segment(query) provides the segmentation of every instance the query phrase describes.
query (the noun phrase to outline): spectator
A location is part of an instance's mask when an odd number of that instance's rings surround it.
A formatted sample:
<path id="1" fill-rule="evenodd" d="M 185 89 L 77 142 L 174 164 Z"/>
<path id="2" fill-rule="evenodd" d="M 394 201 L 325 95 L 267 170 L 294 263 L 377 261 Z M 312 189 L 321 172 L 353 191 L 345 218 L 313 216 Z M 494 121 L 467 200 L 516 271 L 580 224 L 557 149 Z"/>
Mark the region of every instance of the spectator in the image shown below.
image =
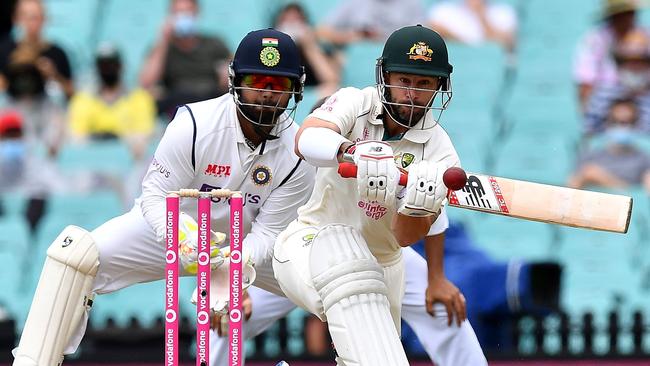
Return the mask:
<path id="1" fill-rule="evenodd" d="M 71 97 L 74 91 L 71 69 L 68 59 L 64 51 L 55 44 L 43 39 L 42 32 L 45 21 L 44 7 L 40 0 L 19 0 L 17 4 L 14 19 L 15 38 L 7 40 L 0 45 L 0 90 L 5 90 L 10 87 L 7 79 L 12 67 L 22 67 L 26 65 L 33 65 L 38 71 L 43 84 L 39 86 L 39 94 L 43 94 L 47 91 L 50 96 L 58 98 L 63 95 L 67 98 Z"/>
<path id="2" fill-rule="evenodd" d="M 164 23 L 159 39 L 152 49 L 143 66 L 140 75 L 140 83 L 142 87 L 150 91 L 156 98 L 159 112 L 164 113 L 170 117 L 174 114 L 176 106 L 204 99 L 216 97 L 227 91 L 227 62 L 230 58 L 230 51 L 221 39 L 200 34 L 197 28 L 197 20 L 199 10 L 197 0 L 172 0 L 170 8 L 170 15 Z"/>
<path id="3" fill-rule="evenodd" d="M 598 186 L 606 188 L 624 189 L 631 185 L 642 185 L 650 193 L 650 156 L 635 146 L 635 128 L 638 121 L 638 109 L 633 100 L 625 99 L 614 102 L 610 110 L 604 134 L 606 146 L 587 153 L 579 159 L 577 170 L 569 181 L 569 186 L 575 188 L 583 188 L 587 186 Z"/>
<path id="4" fill-rule="evenodd" d="M 574 62 L 574 79 L 577 85 L 580 105 L 583 112 L 595 85 L 610 85 L 615 83 L 617 79 L 616 65 L 611 55 L 612 46 L 622 41 L 628 33 L 635 30 L 648 32 L 637 24 L 637 11 L 639 7 L 636 0 L 603 0 L 603 11 L 601 17 L 601 23 L 596 27 L 587 33 L 578 46 Z"/>
<path id="5" fill-rule="evenodd" d="M 96 140 L 121 138 L 129 144 L 133 153 L 135 160 L 139 160 L 143 155 L 147 140 L 153 132 L 155 123 L 155 104 L 153 99 L 147 91 L 139 88 L 128 92 L 122 84 L 122 62 L 119 52 L 112 45 L 104 44 L 98 50 L 96 57 L 96 67 L 100 82 L 99 90 L 94 94 L 79 92 L 75 94 L 71 101 L 69 111 L 69 119 L 70 127 L 73 137 L 77 139 L 89 139 Z"/>
<path id="6" fill-rule="evenodd" d="M 25 144 L 23 140 L 22 122 L 22 116 L 15 111 L 2 111 L 0 114 L 0 178 L 0 190 L 4 192 L 17 188 L 20 184 L 23 178 L 26 164 Z"/>
<path id="7" fill-rule="evenodd" d="M 447 39 L 472 45 L 476 45 L 486 41 L 492 41 L 502 44 L 507 50 L 512 51 L 515 45 L 515 35 L 517 27 L 517 16 L 515 11 L 510 5 L 502 3 L 494 3 L 488 0 L 465 0 L 461 2 L 455 1 L 446 1 L 438 2 L 430 8 L 428 21 L 431 27 Z"/>
<path id="8" fill-rule="evenodd" d="M 321 96 L 329 95 L 333 93 L 337 90 L 340 77 L 339 72 L 339 67 L 331 54 L 327 54 L 321 47 L 317 38 L 315 32 L 309 23 L 307 16 L 302 6 L 297 3 L 290 3 L 282 8 L 274 19 L 273 27 L 281 31 L 290 35 L 296 43 L 301 53 L 301 58 L 305 68 L 306 76 L 305 87 L 317 87 Z"/>
<path id="9" fill-rule="evenodd" d="M 318 27 L 317 32 L 320 39 L 337 46 L 344 46 L 348 44 L 364 40 L 377 41 L 383 41 L 394 31 L 404 26 L 424 22 L 424 8 L 421 0 L 358 0 L 356 1 L 340 1 L 337 7 L 328 15 L 323 24 Z"/>
<path id="10" fill-rule="evenodd" d="M 633 30 L 626 35 L 624 39 L 613 48 L 612 54 L 617 66 L 618 79 L 613 85 L 596 86 L 586 106 L 583 129 L 586 137 L 601 132 L 605 129 L 605 122 L 608 117 L 611 104 L 616 100 L 630 98 L 635 101 L 639 109 L 639 121 L 637 129 L 645 133 L 650 133 L 650 34 L 639 30 Z"/>

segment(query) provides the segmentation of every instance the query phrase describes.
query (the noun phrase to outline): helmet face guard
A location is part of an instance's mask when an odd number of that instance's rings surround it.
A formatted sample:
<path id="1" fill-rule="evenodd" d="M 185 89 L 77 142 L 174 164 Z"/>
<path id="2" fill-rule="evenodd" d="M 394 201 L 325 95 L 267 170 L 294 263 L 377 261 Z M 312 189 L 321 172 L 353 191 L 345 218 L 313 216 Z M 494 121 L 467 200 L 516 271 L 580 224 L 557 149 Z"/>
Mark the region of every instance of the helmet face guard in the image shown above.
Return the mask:
<path id="1" fill-rule="evenodd" d="M 402 28 L 392 33 L 385 43 L 381 58 L 377 58 L 376 69 L 376 87 L 385 110 L 390 117 L 401 126 L 412 128 L 423 118 L 422 129 L 435 127 L 443 112 L 447 107 L 452 97 L 451 73 L 453 68 L 448 62 L 448 55 L 445 42 L 438 33 L 420 25 Z M 439 84 L 436 90 L 420 88 L 409 86 L 387 84 L 388 75 L 392 72 L 396 72 L 420 76 L 439 78 Z M 425 105 L 415 104 L 412 100 L 408 103 L 394 101 L 391 92 L 398 90 L 407 91 L 409 95 L 425 92 L 433 94 Z M 426 123 L 426 117 L 430 111 L 439 113 L 432 123 Z M 410 112 L 404 114 L 404 107 Z"/>
<path id="2" fill-rule="evenodd" d="M 437 114 L 432 125 L 427 125 L 423 124 L 422 128 L 431 128 L 435 126 L 439 120 L 443 112 L 448 106 L 453 95 L 451 81 L 449 77 L 439 77 L 440 83 L 437 90 L 427 89 L 387 84 L 386 79 L 387 72 L 384 71 L 382 58 L 378 58 L 376 66 L 376 87 L 381 101 L 387 114 L 397 123 L 404 127 L 410 128 L 414 126 L 431 111 Z M 425 105 L 418 105 L 412 102 L 408 103 L 393 102 L 391 91 L 399 89 L 405 90 L 411 93 L 418 92 L 433 92 L 431 97 Z M 397 110 L 400 107 L 407 107 L 410 111 L 408 117 L 399 114 Z M 419 112 L 423 112 L 420 118 L 414 118 Z"/>
<path id="3" fill-rule="evenodd" d="M 274 133 L 278 134 L 290 126 L 292 119 L 296 112 L 297 106 L 302 98 L 304 87 L 305 76 L 304 71 L 299 79 L 292 78 L 293 89 L 289 91 L 250 87 L 241 85 L 241 80 L 244 75 L 235 73 L 234 67 L 231 62 L 229 69 L 229 90 L 232 95 L 238 110 L 244 118 L 253 124 L 259 127 L 276 127 Z M 271 93 L 278 95 L 276 102 L 267 104 L 266 103 L 248 102 L 244 101 L 241 96 L 241 91 L 247 91 Z M 283 105 L 283 100 L 287 100 L 287 104 Z"/>

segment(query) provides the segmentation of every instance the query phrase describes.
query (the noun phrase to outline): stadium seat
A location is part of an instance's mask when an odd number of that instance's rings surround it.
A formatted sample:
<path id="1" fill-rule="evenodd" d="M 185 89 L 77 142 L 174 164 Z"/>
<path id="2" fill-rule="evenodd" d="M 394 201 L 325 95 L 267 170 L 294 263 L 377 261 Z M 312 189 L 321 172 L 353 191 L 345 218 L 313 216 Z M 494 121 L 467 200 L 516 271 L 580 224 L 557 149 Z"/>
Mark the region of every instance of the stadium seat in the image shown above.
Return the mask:
<path id="1" fill-rule="evenodd" d="M 65 50 L 71 64 L 72 69 L 76 76 L 91 65 L 92 59 L 92 52 L 87 51 L 94 49 L 94 43 L 97 32 L 96 26 L 98 21 L 101 17 L 99 11 L 102 1 L 98 0 L 51 0 L 44 2 L 47 13 L 47 21 L 44 28 L 45 37 L 57 43 Z"/>
<path id="2" fill-rule="evenodd" d="M 382 55 L 383 44 L 379 42 L 370 42 L 365 41 L 351 44 L 345 50 L 345 63 L 343 67 L 341 85 L 362 88 L 375 85 L 376 81 L 375 74 L 376 59 Z"/>

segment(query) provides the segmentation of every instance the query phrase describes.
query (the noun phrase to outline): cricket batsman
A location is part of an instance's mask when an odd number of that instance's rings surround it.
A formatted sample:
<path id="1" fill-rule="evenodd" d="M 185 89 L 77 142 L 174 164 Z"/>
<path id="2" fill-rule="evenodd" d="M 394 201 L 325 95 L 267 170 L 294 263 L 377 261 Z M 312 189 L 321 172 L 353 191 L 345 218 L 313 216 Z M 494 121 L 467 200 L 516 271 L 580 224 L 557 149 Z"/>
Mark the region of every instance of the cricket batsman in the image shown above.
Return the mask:
<path id="1" fill-rule="evenodd" d="M 243 243 L 248 270 L 256 270 L 256 285 L 275 294 L 282 294 L 272 272 L 272 251 L 277 236 L 296 216 L 296 209 L 306 202 L 313 188 L 315 169 L 294 154 L 294 140 L 298 127 L 291 118 L 303 94 L 304 72 L 296 45 L 287 34 L 271 29 L 249 32 L 239 44 L 230 67 L 229 82 L 230 92 L 220 97 L 179 107 L 160 142 L 142 184 L 143 192 L 130 211 L 105 223 L 90 233 L 78 227 L 68 225 L 49 247 L 39 283 L 17 348 L 14 352 L 14 366 L 48 366 L 62 364 L 63 355 L 75 352 L 84 334 L 88 315 L 96 294 L 110 293 L 133 284 L 163 279 L 165 266 L 165 199 L 168 192 L 182 188 L 194 188 L 204 191 L 222 188 L 241 191 L 244 197 L 243 229 L 246 234 Z M 197 204 L 195 200 L 183 200 L 180 230 L 182 273 L 188 275 L 196 270 L 196 218 Z M 218 232 L 228 232 L 229 222 L 229 205 L 225 199 L 213 198 L 211 226 L 217 231 L 213 233 L 211 254 L 213 271 L 223 270 L 229 260 L 227 250 L 221 248 L 228 245 L 228 238 Z M 229 285 L 211 283 L 211 292 L 217 285 Z M 215 297 L 212 304 L 224 302 Z"/>
<path id="2" fill-rule="evenodd" d="M 450 166 L 459 166 L 459 158 L 447 134 L 437 122 L 452 97 L 450 77 L 452 71 L 444 41 L 437 33 L 423 26 L 418 25 L 398 29 L 388 38 L 376 66 L 376 88 L 343 88 L 331 96 L 323 105 L 308 116 L 296 135 L 296 153 L 318 169 L 315 189 L 308 202 L 298 210 L 298 218 L 279 236 L 275 246 L 273 265 L 275 274 L 288 299 L 327 322 L 337 353 L 338 365 L 385 366 L 409 365 L 400 340 L 400 312 L 404 288 L 404 268 L 401 248 L 425 238 L 430 273 L 435 274 L 426 290 L 453 286 L 444 276 L 442 266 L 444 242 L 431 229 L 439 218 L 447 190 L 442 181 L 443 172 Z M 337 172 L 337 165 L 344 160 L 344 154 L 352 155 L 358 169 L 356 180 L 341 178 Z M 408 172 L 408 186 L 398 187 L 399 173 L 395 161 Z M 456 288 L 455 307 L 463 305 L 464 299 Z"/>

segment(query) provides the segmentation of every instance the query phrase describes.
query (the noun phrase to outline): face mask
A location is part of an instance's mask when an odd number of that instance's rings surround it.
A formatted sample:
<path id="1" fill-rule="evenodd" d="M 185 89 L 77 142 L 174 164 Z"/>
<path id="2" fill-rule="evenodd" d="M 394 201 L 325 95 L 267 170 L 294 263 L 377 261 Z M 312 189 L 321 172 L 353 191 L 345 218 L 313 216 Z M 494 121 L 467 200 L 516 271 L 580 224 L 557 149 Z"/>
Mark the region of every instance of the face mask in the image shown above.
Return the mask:
<path id="1" fill-rule="evenodd" d="M 109 87 L 113 87 L 119 83 L 119 76 L 120 78 L 119 72 L 116 71 L 118 70 L 109 70 L 105 71 L 103 70 L 99 72 L 100 79 L 101 77 L 102 84 Z"/>
<path id="2" fill-rule="evenodd" d="M 12 31 L 12 38 L 17 42 L 18 42 L 24 39 L 26 33 L 24 27 L 20 25 L 17 24 L 13 26 Z"/>
<path id="3" fill-rule="evenodd" d="M 185 37 L 193 35 L 196 33 L 197 24 L 196 23 L 196 17 L 190 13 L 180 13 L 176 15 L 175 14 L 173 23 L 174 29 L 175 34 L 180 37 Z"/>
<path id="4" fill-rule="evenodd" d="M 625 88 L 636 91 L 642 90 L 647 88 L 649 84 L 649 78 L 648 73 L 644 72 L 635 72 L 627 70 L 621 70 L 619 76 L 620 82 Z"/>
<path id="5" fill-rule="evenodd" d="M 1 176 L 6 177 L 16 177 L 21 174 L 24 168 L 25 158 L 25 146 L 23 141 L 15 139 L 9 139 L 0 141 L 0 166 Z"/>
<path id="6" fill-rule="evenodd" d="M 630 128 L 626 127 L 621 127 L 620 126 L 608 128 L 605 132 L 605 137 L 607 142 L 611 144 L 623 146 L 630 146 L 634 144 L 635 135 L 634 131 Z"/>

